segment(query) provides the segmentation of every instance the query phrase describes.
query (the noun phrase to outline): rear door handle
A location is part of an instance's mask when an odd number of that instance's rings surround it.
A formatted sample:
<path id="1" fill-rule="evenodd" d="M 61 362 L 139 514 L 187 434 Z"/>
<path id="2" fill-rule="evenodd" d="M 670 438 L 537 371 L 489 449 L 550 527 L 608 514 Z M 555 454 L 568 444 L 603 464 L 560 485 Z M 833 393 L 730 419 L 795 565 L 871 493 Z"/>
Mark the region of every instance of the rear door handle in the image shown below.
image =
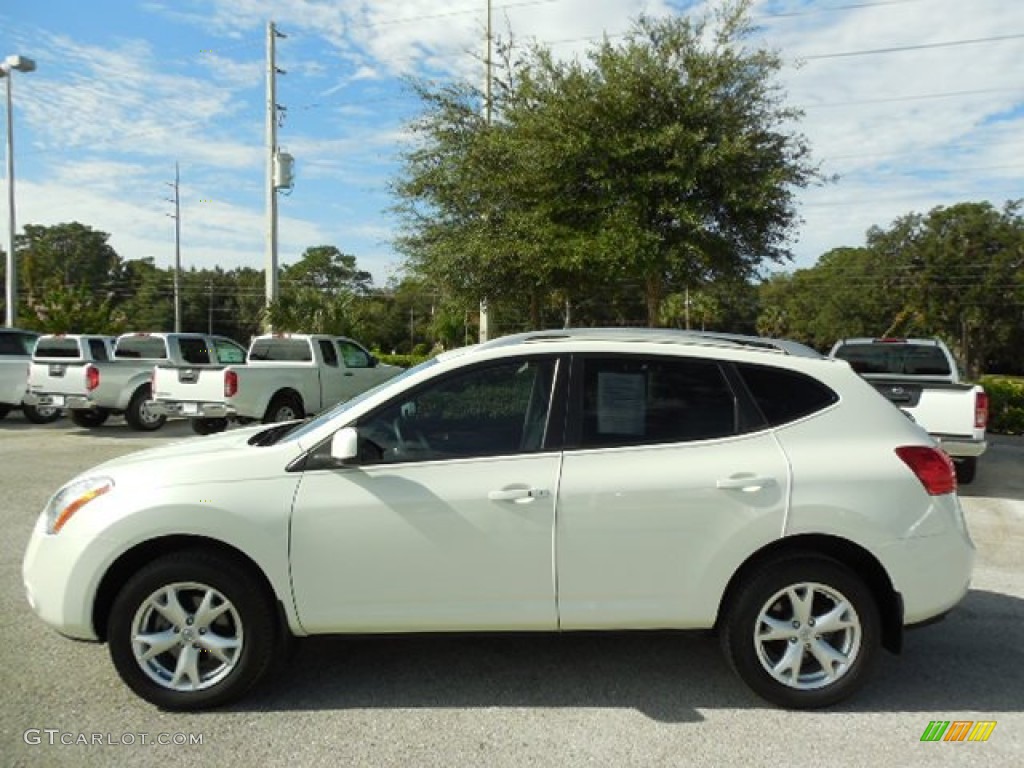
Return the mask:
<path id="1" fill-rule="evenodd" d="M 766 476 L 756 476 L 748 474 L 746 475 L 736 475 L 726 478 L 719 479 L 716 484 L 716 488 L 724 490 L 740 490 L 746 492 L 755 492 L 776 485 L 776 481 L 774 477 Z"/>
<path id="2" fill-rule="evenodd" d="M 488 499 L 494 501 L 516 501 L 534 498 L 544 498 L 550 495 L 550 491 L 543 489 L 521 488 L 513 488 L 509 489 L 497 490 L 488 492 Z"/>

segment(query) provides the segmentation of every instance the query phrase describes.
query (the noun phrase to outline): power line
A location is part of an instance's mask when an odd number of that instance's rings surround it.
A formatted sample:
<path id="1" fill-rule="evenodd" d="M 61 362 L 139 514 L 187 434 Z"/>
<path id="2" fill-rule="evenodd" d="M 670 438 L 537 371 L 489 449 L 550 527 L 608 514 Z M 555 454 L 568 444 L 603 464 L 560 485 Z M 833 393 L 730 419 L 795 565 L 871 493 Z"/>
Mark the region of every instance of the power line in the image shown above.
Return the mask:
<path id="1" fill-rule="evenodd" d="M 811 55 L 798 57 L 804 61 L 809 61 L 848 57 L 885 54 L 928 49 L 935 49 L 977 44 L 989 42 L 997 42 L 1024 38 L 1024 34 L 1014 34 L 1010 35 L 996 36 L 982 38 L 966 39 L 924 44 L 900 46 L 896 47 Z"/>

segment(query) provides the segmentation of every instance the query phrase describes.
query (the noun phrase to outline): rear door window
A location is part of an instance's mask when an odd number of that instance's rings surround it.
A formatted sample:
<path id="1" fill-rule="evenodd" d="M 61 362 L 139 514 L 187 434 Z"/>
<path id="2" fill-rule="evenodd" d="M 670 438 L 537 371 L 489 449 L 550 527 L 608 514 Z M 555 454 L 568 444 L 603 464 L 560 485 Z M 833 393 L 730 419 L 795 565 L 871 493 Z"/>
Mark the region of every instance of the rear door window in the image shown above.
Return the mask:
<path id="1" fill-rule="evenodd" d="M 94 338 L 88 340 L 88 344 L 90 353 L 92 359 L 98 361 L 104 361 L 108 360 L 107 346 L 103 340 Z"/>
<path id="2" fill-rule="evenodd" d="M 647 356 L 616 356 L 612 357 L 584 357 L 576 361 L 580 384 L 574 395 L 575 428 L 578 432 L 578 446 L 589 448 L 683 442 L 725 437 L 737 434 L 737 400 L 718 363 L 713 361 Z"/>
<path id="3" fill-rule="evenodd" d="M 193 365 L 208 365 L 211 361 L 211 357 L 209 347 L 205 340 L 200 337 L 182 337 L 178 339 L 178 346 L 183 361 L 188 364 Z"/>
<path id="4" fill-rule="evenodd" d="M 332 341 L 323 339 L 318 341 L 318 342 L 322 357 L 325 363 L 329 366 L 334 367 L 338 367 L 338 355 L 336 350 Z"/>

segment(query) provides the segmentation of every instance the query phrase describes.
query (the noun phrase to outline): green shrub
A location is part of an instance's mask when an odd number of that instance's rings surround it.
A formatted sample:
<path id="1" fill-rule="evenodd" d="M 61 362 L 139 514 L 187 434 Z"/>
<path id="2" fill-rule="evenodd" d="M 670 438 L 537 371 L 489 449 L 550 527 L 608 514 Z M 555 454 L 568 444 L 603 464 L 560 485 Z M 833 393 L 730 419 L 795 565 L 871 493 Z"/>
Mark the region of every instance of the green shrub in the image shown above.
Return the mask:
<path id="1" fill-rule="evenodd" d="M 998 376 L 983 376 L 980 382 L 989 396 L 989 432 L 1015 435 L 1024 434 L 1024 379 Z"/>
<path id="2" fill-rule="evenodd" d="M 429 355 L 391 354 L 375 353 L 375 357 L 383 363 L 399 366 L 405 368 L 410 368 L 423 362 L 429 358 Z"/>

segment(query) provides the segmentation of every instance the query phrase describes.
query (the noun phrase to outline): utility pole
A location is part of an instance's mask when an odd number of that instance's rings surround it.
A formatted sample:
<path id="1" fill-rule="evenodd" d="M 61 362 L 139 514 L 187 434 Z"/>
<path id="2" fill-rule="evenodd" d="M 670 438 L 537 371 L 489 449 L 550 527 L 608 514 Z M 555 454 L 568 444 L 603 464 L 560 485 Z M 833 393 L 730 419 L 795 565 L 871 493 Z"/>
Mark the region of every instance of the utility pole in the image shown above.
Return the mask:
<path id="1" fill-rule="evenodd" d="M 175 222 L 175 255 L 173 279 L 174 307 L 174 332 L 181 332 L 181 310 L 180 277 L 181 268 L 180 259 L 180 199 L 179 188 L 180 184 L 179 165 L 176 161 L 175 168 L 175 181 L 167 184 L 174 189 L 174 198 L 164 198 L 174 204 L 174 214 L 168 214 Z"/>
<path id="2" fill-rule="evenodd" d="M 275 166 L 278 151 L 277 140 L 278 106 L 276 100 L 276 76 L 285 72 L 276 68 L 275 47 L 276 39 L 286 37 L 283 33 L 278 32 L 273 22 L 268 22 L 266 40 L 267 63 L 266 76 L 266 216 L 266 305 L 268 306 L 278 298 L 278 224 L 277 185 Z"/>
<path id="3" fill-rule="evenodd" d="M 492 121 L 492 0 L 487 0 L 486 29 L 485 80 L 485 122 L 489 129 Z M 489 314 L 487 298 L 480 300 L 479 309 L 479 342 L 486 342 L 489 338 Z"/>
<path id="4" fill-rule="evenodd" d="M 211 278 L 208 282 L 208 335 L 213 335 L 213 283 Z"/>

